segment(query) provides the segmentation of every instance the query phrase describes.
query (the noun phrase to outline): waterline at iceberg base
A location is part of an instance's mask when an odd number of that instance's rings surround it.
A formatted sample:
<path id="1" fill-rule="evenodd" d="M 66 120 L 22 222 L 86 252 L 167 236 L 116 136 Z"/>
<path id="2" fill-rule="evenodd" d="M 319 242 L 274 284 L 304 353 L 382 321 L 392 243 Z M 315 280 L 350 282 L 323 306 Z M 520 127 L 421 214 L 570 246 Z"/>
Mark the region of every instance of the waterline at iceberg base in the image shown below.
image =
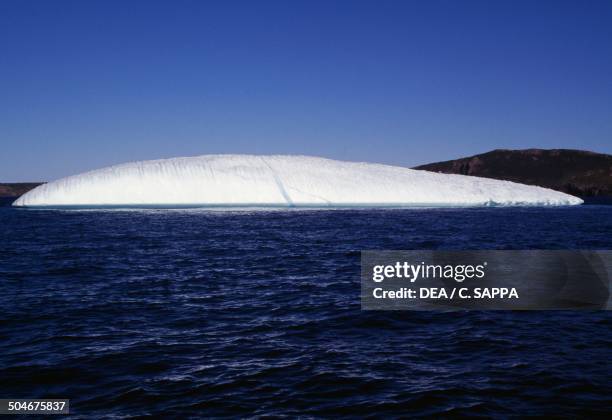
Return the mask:
<path id="1" fill-rule="evenodd" d="M 102 206 L 119 207 L 123 206 L 152 207 L 217 206 L 294 207 L 383 207 L 406 206 L 561 205 L 581 204 L 582 200 L 574 196 L 548 189 L 505 181 L 459 175 L 445 174 L 372 163 L 338 161 L 316 157 L 285 155 L 260 156 L 256 155 L 203 155 L 203 156 L 143 161 L 116 165 L 64 178 L 39 186 L 20 197 L 12 205 L 25 207 Z"/>

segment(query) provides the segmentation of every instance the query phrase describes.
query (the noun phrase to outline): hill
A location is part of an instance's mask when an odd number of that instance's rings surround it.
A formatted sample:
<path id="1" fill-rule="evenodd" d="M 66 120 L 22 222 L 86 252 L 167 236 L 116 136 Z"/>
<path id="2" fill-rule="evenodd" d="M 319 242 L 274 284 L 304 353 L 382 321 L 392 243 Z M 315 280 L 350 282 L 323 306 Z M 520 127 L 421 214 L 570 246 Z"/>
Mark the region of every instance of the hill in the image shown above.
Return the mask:
<path id="1" fill-rule="evenodd" d="M 36 183 L 0 183 L 0 198 L 16 198 L 22 195 L 28 191 L 42 184 L 43 183 L 38 182 Z"/>
<path id="2" fill-rule="evenodd" d="M 595 153 L 587 151 L 563 149 L 550 149 L 502 150 L 500 149 L 477 155 L 448 161 L 432 163 L 415 167 L 416 169 L 453 174 L 459 174 L 513 181 L 520 183 L 545 187 L 582 197 L 607 197 L 612 196 L 612 155 Z"/>

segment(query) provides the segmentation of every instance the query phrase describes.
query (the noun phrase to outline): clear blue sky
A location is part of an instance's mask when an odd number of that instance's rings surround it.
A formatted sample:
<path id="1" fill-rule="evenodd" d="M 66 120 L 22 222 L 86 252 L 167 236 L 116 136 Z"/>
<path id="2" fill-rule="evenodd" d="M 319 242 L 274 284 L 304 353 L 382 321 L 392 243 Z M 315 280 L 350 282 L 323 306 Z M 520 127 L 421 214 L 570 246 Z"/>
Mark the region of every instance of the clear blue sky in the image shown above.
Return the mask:
<path id="1" fill-rule="evenodd" d="M 47 180 L 125 161 L 215 153 L 308 154 L 348 160 L 363 160 L 409 166 L 475 154 L 497 148 L 575 148 L 612 153 L 612 1 L 332 1 L 94 1 L 52 1 L 0 0 L 0 181 Z"/>

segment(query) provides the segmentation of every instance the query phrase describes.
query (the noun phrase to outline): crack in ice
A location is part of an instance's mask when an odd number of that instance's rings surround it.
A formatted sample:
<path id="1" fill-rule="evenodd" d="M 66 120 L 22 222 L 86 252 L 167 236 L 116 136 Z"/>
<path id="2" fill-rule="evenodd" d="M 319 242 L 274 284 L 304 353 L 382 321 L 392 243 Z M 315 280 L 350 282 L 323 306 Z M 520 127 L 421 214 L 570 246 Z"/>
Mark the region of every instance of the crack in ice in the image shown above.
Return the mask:
<path id="1" fill-rule="evenodd" d="M 278 176 L 276 172 L 272 167 L 265 159 L 264 157 L 261 157 L 261 159 L 264 163 L 270 170 L 277 186 L 281 194 L 287 202 L 288 206 L 292 207 L 295 205 L 294 204 L 284 186 L 282 182 Z"/>

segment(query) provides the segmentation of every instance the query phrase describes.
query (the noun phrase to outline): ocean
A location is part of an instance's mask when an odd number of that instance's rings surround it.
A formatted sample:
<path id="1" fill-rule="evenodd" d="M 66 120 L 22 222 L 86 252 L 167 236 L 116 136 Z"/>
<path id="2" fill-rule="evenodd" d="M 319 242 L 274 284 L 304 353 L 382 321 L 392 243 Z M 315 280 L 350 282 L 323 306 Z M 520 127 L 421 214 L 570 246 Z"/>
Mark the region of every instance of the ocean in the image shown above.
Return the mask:
<path id="1" fill-rule="evenodd" d="M 382 249 L 612 249 L 612 206 L 587 205 L 555 208 L 498 208 L 347 210 L 150 209 L 32 210 L 0 206 L 0 398 L 70 398 L 70 412 L 78 417 L 162 416 L 167 417 L 238 417 L 261 416 L 349 417 L 450 416 L 584 416 L 609 415 L 612 405 L 612 313 L 597 311 L 510 312 L 506 311 L 413 312 L 361 311 L 360 306 L 360 251 Z"/>

